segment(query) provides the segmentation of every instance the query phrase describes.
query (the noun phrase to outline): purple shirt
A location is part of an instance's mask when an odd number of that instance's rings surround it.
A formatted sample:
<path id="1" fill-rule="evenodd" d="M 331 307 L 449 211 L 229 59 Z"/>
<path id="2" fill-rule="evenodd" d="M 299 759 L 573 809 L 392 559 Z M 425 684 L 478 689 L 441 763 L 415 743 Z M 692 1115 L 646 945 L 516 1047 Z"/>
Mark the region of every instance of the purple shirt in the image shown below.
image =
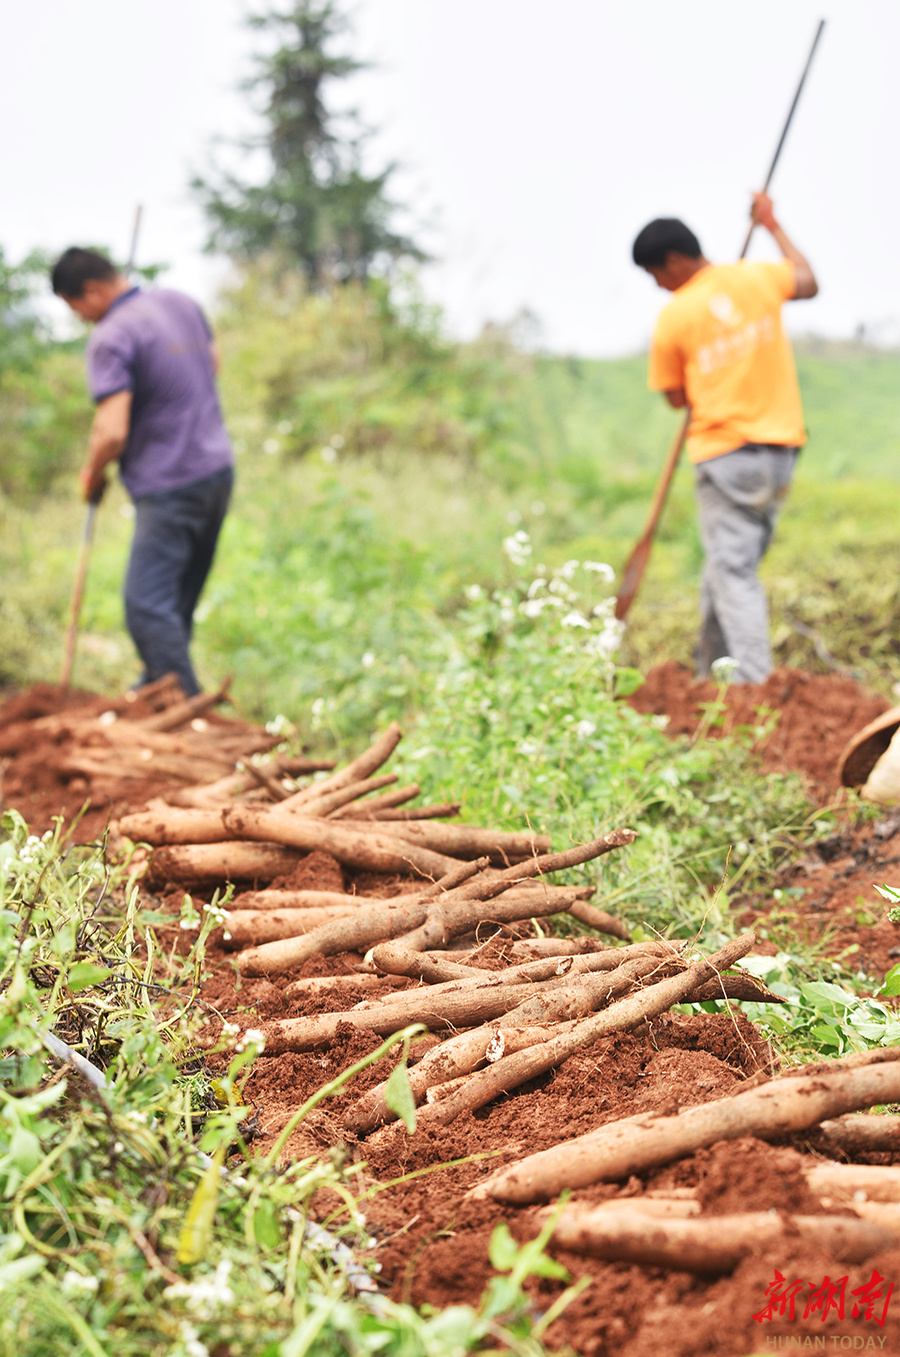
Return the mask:
<path id="1" fill-rule="evenodd" d="M 95 326 L 87 347 L 87 365 L 92 396 L 98 402 L 124 389 L 133 392 L 129 437 L 119 463 L 122 479 L 132 498 L 168 491 L 206 478 L 233 463 L 231 446 L 219 406 L 210 351 L 211 331 L 199 306 L 184 294 L 170 290 L 143 291 L 135 288 L 117 298 L 104 317 Z"/>

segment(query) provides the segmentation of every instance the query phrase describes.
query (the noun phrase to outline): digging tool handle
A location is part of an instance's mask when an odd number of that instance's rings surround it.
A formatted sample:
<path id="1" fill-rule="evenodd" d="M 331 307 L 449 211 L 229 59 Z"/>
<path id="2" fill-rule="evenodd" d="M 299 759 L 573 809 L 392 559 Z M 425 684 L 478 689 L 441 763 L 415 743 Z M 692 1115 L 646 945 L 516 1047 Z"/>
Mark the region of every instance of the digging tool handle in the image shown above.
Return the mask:
<path id="1" fill-rule="evenodd" d="M 70 605 L 70 616 L 58 686 L 65 690 L 69 684 L 74 655 L 80 609 L 84 589 L 97 509 L 103 492 L 101 487 L 92 496 L 88 504 L 82 535 L 76 573 Z"/>
<path id="2" fill-rule="evenodd" d="M 126 266 L 126 272 L 129 276 L 133 271 L 135 265 L 138 239 L 140 230 L 143 209 L 141 203 L 136 206 L 129 257 Z"/>
<path id="3" fill-rule="evenodd" d="M 685 442 L 690 419 L 689 410 L 679 429 L 659 476 L 645 531 L 633 550 L 623 573 L 623 584 L 616 601 L 615 615 L 618 620 L 624 620 L 638 591 L 649 557 L 656 528 Z M 763 186 L 763 193 L 767 192 L 776 168 L 818 44 L 825 25 L 823 18 L 819 24 Z M 756 224 L 752 221 L 739 257 L 745 259 Z"/>
<path id="4" fill-rule="evenodd" d="M 669 489 L 685 442 L 690 419 L 689 409 L 683 417 L 669 450 L 658 480 L 644 532 L 630 555 L 624 571 L 622 585 L 617 596 L 615 606 L 615 616 L 617 620 L 624 620 L 638 590 L 650 553 L 657 525 L 666 501 Z"/>
<path id="5" fill-rule="evenodd" d="M 808 57 L 801 76 L 777 146 L 762 189 L 762 193 L 767 193 L 776 168 L 814 56 L 818 44 L 825 25 L 825 19 L 820 19 Z M 756 224 L 751 222 L 739 259 L 745 259 Z"/>

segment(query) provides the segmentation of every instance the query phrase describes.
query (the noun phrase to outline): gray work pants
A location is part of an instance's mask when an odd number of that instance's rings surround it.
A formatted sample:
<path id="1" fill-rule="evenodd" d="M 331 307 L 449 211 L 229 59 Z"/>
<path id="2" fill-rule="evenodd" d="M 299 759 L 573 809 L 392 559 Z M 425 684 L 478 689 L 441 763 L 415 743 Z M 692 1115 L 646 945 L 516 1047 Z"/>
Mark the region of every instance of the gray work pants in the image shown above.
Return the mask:
<path id="1" fill-rule="evenodd" d="M 798 449 L 779 445 L 747 444 L 740 448 L 696 465 L 696 492 L 700 531 L 705 553 L 701 600 L 702 624 L 696 657 L 698 677 L 706 677 L 715 659 L 728 655 L 738 662 L 735 682 L 760 683 L 772 670 L 767 601 L 756 572 L 771 539 L 777 515 L 790 485 Z"/>

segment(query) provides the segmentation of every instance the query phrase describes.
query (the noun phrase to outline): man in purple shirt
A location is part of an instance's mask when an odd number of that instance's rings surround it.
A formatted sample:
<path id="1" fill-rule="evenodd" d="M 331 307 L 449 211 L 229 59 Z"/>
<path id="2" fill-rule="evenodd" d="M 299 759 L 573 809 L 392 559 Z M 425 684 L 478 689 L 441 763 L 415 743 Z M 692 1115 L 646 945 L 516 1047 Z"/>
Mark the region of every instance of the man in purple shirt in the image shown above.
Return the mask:
<path id="1" fill-rule="evenodd" d="M 104 491 L 106 467 L 115 460 L 135 507 L 136 519 L 124 590 L 127 626 L 145 667 L 138 687 L 174 671 L 188 696 L 201 691 L 188 654 L 194 611 L 211 565 L 233 484 L 233 456 L 214 385 L 218 362 L 210 328 L 200 308 L 188 297 L 172 290 L 141 291 L 95 251 L 72 247 L 61 256 L 52 270 L 52 288 L 81 318 L 95 325 L 87 349 L 88 380 L 97 407 L 89 438 L 88 451 L 79 479 L 85 500 L 97 502 Z"/>

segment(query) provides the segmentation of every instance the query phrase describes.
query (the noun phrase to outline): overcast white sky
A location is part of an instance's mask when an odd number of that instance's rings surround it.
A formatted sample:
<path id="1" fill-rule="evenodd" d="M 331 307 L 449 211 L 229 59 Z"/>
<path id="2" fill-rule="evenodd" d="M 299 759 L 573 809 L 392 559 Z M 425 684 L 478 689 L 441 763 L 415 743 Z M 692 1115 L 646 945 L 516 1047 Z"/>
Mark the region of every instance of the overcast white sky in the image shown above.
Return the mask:
<path id="1" fill-rule="evenodd" d="M 628 352 L 644 347 L 663 296 L 629 261 L 632 237 L 654 215 L 680 215 L 695 228 L 710 258 L 734 258 L 742 244 L 749 193 L 764 177 L 819 18 L 828 21 L 772 190 L 782 221 L 820 275 L 820 297 L 788 309 L 791 329 L 847 337 L 861 324 L 882 341 L 900 340 L 900 182 L 895 145 L 900 112 L 896 63 L 900 40 L 898 0 L 766 0 L 742 5 L 714 0 L 555 0 L 355 0 L 353 54 L 377 64 L 347 87 L 366 120 L 381 129 L 372 149 L 379 161 L 396 158 L 407 167 L 393 187 L 410 205 L 438 262 L 424 272 L 427 294 L 444 305 L 455 333 L 466 334 L 527 307 L 540 318 L 543 345 L 590 355 Z M 222 268 L 202 256 L 203 221 L 186 188 L 191 169 L 203 166 L 209 140 L 250 130 L 246 96 L 235 91 L 259 35 L 243 27 L 244 0 L 0 0 L 0 124 L 4 127 L 0 243 L 16 258 L 37 243 L 56 250 L 77 242 L 107 242 L 125 256 L 136 202 L 146 209 L 139 256 L 172 264 L 166 281 L 209 302 Z M 765 257 L 772 243 L 759 239 L 750 254 Z"/>

